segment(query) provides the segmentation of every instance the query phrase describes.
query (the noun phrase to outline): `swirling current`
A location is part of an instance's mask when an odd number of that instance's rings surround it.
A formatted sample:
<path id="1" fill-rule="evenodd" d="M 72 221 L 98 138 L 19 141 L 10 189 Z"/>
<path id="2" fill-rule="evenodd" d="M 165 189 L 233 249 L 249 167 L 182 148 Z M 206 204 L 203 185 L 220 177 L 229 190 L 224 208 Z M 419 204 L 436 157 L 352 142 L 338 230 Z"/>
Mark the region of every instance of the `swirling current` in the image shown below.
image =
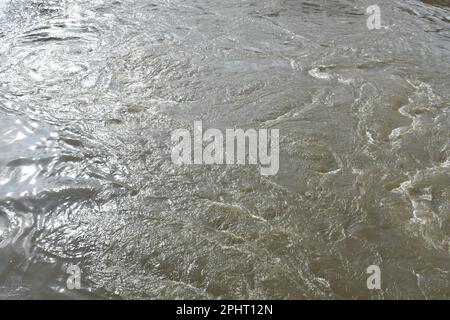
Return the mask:
<path id="1" fill-rule="evenodd" d="M 379 0 L 382 28 L 371 30 L 366 23 L 372 1 L 359 0 L 0 0 L 0 299 L 450 299 L 450 2 L 445 0 Z M 212 165 L 176 166 L 171 160 L 171 131 L 190 127 L 197 119 L 209 128 L 277 128 L 280 132 L 280 168 L 276 175 L 264 177 L 254 165 Z M 382 289 L 368 291 L 366 268 L 376 264 L 382 272 Z M 72 265 L 80 268 L 81 290 L 67 289 L 68 267 Z"/>

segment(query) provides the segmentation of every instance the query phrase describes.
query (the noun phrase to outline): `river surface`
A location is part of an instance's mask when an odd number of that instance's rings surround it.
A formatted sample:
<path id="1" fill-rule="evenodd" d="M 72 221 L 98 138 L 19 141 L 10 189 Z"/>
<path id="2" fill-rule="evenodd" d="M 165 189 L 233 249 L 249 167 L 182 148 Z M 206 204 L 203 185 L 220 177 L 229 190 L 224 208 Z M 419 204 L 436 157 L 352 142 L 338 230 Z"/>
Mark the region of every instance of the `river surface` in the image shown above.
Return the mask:
<path id="1" fill-rule="evenodd" d="M 450 1 L 380 0 L 382 29 L 368 30 L 366 9 L 373 1 L 329 0 L 120 0 L 0 0 L 0 299 L 269 299 L 450 299 Z M 171 160 L 171 131 L 178 128 L 191 128 L 195 120 L 203 120 L 203 128 L 275 128 L 280 130 L 280 169 L 276 176 L 262 176 L 255 165 L 219 165 L 175 166 Z M 381 269 L 381 290 L 368 290 L 366 268 L 376 264 Z M 69 266 L 80 267 L 81 290 L 68 290 Z"/>

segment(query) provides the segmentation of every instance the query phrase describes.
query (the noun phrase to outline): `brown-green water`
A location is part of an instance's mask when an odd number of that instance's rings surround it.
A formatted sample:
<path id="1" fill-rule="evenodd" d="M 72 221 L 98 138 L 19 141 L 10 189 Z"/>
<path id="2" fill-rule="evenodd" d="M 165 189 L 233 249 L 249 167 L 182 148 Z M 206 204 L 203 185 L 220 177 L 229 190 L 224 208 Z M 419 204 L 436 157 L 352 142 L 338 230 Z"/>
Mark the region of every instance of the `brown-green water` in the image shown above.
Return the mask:
<path id="1" fill-rule="evenodd" d="M 0 299 L 75 298 L 243 299 L 450 298 L 450 1 L 378 0 L 384 29 L 368 30 L 366 8 L 374 2 L 343 0 L 316 1 L 288 0 L 121 0 L 0 0 Z M 177 166 L 171 163 L 171 130 L 191 127 L 195 120 L 202 120 L 206 128 L 276 128 L 280 130 L 280 169 L 276 176 L 263 177 L 255 166 Z M 382 290 L 366 289 L 366 267 L 376 264 L 381 268 Z M 80 266 L 82 290 L 67 290 L 67 266 Z"/>

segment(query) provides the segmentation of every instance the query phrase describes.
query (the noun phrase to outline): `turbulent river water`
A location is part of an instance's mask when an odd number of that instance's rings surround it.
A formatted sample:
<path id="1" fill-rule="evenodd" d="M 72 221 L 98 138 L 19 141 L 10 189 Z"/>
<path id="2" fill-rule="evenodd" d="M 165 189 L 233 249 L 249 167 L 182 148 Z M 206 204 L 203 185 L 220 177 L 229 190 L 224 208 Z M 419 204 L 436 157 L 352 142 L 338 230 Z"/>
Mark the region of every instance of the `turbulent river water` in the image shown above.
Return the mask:
<path id="1" fill-rule="evenodd" d="M 331 0 L 120 0 L 0 0 L 0 299 L 66 298 L 173 299 L 237 299 L 450 298 L 450 1 L 378 0 L 383 28 L 369 31 L 366 22 L 371 1 Z M 275 128 L 280 130 L 280 168 L 276 176 L 262 176 L 256 165 L 216 165 L 178 166 L 171 163 L 171 130 L 192 127 L 195 120 L 202 120 L 205 128 Z M 366 268 L 375 264 L 381 269 L 381 290 L 368 290 Z M 68 266 L 80 267 L 81 290 L 68 290 Z"/>

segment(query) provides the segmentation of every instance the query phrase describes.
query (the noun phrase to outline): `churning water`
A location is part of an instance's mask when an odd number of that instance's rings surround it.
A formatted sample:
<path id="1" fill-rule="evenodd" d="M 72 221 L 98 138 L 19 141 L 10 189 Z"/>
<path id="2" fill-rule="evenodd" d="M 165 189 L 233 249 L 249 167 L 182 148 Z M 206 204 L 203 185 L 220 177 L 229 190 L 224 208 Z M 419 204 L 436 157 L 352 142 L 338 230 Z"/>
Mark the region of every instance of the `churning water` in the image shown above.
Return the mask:
<path id="1" fill-rule="evenodd" d="M 369 31 L 366 24 L 369 0 L 119 0 L 0 0 L 0 298 L 205 298 L 295 299 L 364 298 L 450 298 L 450 1 L 378 0 L 383 28 Z M 190 127 L 199 119 L 204 127 L 280 129 L 280 168 L 275 176 L 261 176 L 258 166 L 232 165 L 177 166 L 171 162 L 171 130 Z M 381 271 L 382 290 L 368 290 L 366 268 L 377 264 Z M 68 266 L 80 267 L 81 290 L 67 290 Z"/>

